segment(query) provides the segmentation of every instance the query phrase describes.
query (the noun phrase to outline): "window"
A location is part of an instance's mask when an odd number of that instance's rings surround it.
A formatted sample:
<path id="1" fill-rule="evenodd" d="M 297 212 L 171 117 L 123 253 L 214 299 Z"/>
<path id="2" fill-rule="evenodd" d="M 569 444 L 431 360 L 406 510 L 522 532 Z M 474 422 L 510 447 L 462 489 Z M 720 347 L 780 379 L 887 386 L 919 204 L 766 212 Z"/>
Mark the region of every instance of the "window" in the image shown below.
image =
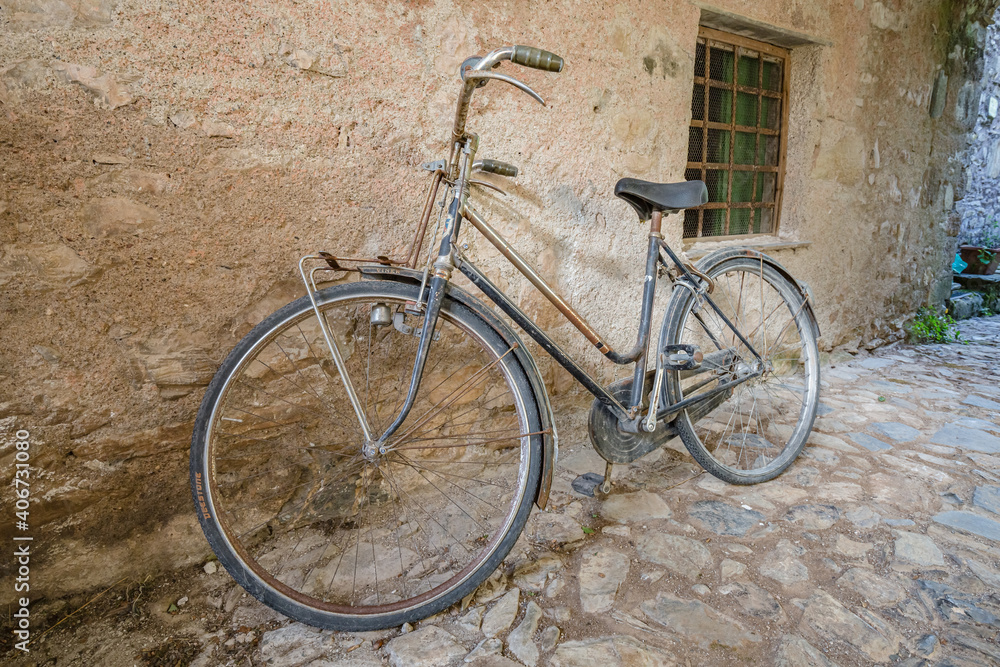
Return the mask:
<path id="1" fill-rule="evenodd" d="M 688 180 L 703 180 L 708 187 L 709 203 L 686 211 L 683 234 L 684 238 L 719 237 L 776 233 L 784 172 L 788 91 L 787 74 L 788 50 L 701 26 L 697 43 L 687 168 L 685 176 Z"/>

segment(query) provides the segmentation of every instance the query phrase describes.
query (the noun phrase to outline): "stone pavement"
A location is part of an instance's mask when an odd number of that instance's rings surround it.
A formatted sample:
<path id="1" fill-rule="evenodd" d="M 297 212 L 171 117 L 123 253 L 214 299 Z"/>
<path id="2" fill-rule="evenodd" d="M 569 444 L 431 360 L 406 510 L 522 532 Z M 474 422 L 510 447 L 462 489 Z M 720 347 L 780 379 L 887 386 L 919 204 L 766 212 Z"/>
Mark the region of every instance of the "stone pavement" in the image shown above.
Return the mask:
<path id="1" fill-rule="evenodd" d="M 703 473 L 684 452 L 667 448 L 615 473 L 613 495 L 603 502 L 573 490 L 577 477 L 604 467 L 585 439 L 585 414 L 560 415 L 563 445 L 549 511 L 535 513 L 504 567 L 463 606 L 401 630 L 356 634 L 321 633 L 295 623 L 263 634 L 259 647 L 265 664 L 362 666 L 535 665 L 607 667 L 653 665 L 1000 665 L 1000 317 L 964 321 L 960 326 L 970 345 L 889 346 L 863 358 L 838 355 L 824 368 L 821 413 L 805 452 L 781 478 L 755 487 L 734 487 Z"/>

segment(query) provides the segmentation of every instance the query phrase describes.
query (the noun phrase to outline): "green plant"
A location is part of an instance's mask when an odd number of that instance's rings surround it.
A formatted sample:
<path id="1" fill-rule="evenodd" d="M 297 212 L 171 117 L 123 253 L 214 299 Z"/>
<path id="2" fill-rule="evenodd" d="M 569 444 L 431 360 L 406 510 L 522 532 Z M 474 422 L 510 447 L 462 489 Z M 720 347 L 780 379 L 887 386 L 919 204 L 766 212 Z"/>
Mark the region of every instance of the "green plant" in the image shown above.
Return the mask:
<path id="1" fill-rule="evenodd" d="M 933 309 L 921 308 L 917 313 L 910 327 L 910 335 L 914 342 L 921 343 L 933 343 L 964 342 L 958 329 L 956 321 L 947 313 L 939 314 Z"/>
<path id="2" fill-rule="evenodd" d="M 996 218 L 992 218 L 982 233 L 982 245 L 986 248 L 995 249 L 1000 247 L 1000 223 Z M 992 252 L 989 258 L 992 259 Z"/>
<path id="3" fill-rule="evenodd" d="M 965 239 L 960 241 L 960 245 L 967 246 L 979 247 L 978 259 L 985 264 L 991 261 L 994 254 L 992 251 L 1000 248 L 1000 222 L 995 218 L 991 218 L 985 226 L 977 231 L 963 237 Z"/>
<path id="4" fill-rule="evenodd" d="M 979 290 L 983 297 L 983 305 L 980 314 L 981 317 L 991 317 L 1000 313 L 1000 286 L 996 285 L 991 285 Z"/>

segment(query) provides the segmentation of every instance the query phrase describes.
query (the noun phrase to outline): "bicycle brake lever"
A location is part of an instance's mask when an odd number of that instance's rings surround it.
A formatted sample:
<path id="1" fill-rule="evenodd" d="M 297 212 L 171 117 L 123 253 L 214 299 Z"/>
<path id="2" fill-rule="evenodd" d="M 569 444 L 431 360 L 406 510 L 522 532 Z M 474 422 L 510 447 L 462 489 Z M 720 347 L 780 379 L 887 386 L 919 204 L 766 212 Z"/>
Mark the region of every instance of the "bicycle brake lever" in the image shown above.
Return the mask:
<path id="1" fill-rule="evenodd" d="M 489 182 L 474 179 L 469 181 L 470 184 L 478 185 L 483 186 L 496 191 L 503 195 L 503 196 L 507 196 L 507 193 L 505 191 Z"/>
<path id="2" fill-rule="evenodd" d="M 499 80 L 510 84 L 528 94 L 537 101 L 544 106 L 545 104 L 544 100 L 538 93 L 522 82 L 512 77 L 498 73 L 489 71 L 475 71 L 467 70 L 464 77 L 466 81 L 485 81 L 491 79 Z"/>

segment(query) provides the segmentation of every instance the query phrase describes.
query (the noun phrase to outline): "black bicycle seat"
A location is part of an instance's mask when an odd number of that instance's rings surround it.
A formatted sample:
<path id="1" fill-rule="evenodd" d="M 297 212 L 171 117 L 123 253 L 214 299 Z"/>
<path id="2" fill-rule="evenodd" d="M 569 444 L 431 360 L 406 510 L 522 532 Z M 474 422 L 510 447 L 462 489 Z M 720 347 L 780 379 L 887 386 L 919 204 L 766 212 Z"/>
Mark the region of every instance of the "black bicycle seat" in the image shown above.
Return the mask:
<path id="1" fill-rule="evenodd" d="M 629 203 L 637 212 L 641 221 L 649 220 L 653 211 L 671 212 L 701 205 L 708 202 L 707 187 L 703 181 L 695 180 L 678 183 L 661 183 L 649 182 L 631 178 L 623 178 L 616 183 L 614 194 Z"/>

